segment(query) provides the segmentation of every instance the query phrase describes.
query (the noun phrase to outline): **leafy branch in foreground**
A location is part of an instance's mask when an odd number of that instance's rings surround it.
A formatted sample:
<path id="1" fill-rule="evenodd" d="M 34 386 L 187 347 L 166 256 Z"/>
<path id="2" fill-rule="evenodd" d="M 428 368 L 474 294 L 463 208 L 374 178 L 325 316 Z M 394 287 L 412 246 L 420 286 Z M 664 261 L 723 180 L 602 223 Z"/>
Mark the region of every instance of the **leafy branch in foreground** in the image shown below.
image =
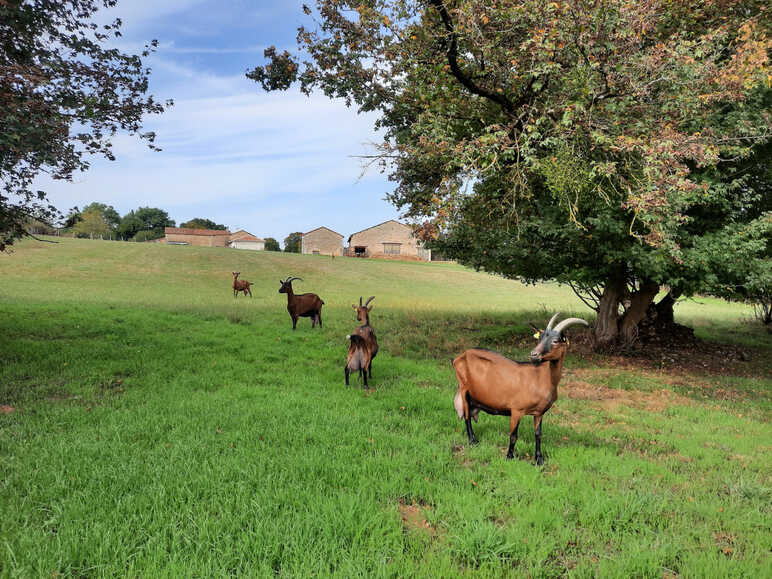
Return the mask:
<path id="1" fill-rule="evenodd" d="M 147 141 L 151 149 L 158 150 L 153 144 L 155 136 L 153 132 L 141 132 L 144 115 L 161 113 L 172 102 L 160 103 L 151 96 L 146 96 L 150 71 L 142 62 L 157 46 L 155 39 L 146 46 L 140 55 L 125 53 L 111 46 L 113 39 L 120 37 L 121 19 L 99 26 L 93 19 L 99 9 L 115 7 L 118 0 L 3 0 L 0 7 L 0 252 L 24 234 L 24 225 L 30 218 L 51 223 L 59 213 L 48 201 L 45 192 L 34 188 L 34 181 L 42 172 L 55 179 L 71 179 L 74 172 L 89 169 L 88 156 L 97 155 L 114 160 L 111 139 L 122 130 Z"/>

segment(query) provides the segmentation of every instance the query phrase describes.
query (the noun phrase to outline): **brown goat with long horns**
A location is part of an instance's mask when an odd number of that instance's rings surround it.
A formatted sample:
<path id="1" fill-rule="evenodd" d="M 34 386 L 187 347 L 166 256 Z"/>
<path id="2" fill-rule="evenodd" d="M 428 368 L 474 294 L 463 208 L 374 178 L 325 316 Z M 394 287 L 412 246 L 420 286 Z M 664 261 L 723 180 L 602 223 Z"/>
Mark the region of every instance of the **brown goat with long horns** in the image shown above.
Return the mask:
<path id="1" fill-rule="evenodd" d="M 232 272 L 233 278 L 233 282 L 232 286 L 234 294 L 234 299 L 238 294 L 239 292 L 243 292 L 245 296 L 248 295 L 252 297 L 250 286 L 253 285 L 252 282 L 237 279 L 241 272 Z"/>
<path id="2" fill-rule="evenodd" d="M 562 367 L 569 343 L 562 334 L 568 327 L 576 324 L 589 325 L 586 321 L 578 318 L 565 319 L 553 328 L 554 323 L 559 314 L 555 314 L 544 331 L 537 330 L 538 345 L 530 352 L 530 362 L 515 362 L 493 351 L 482 349 L 470 349 L 452 361 L 459 386 L 453 402 L 460 419 L 464 419 L 470 445 L 476 444 L 477 440 L 472 430 L 471 419 L 476 421 L 480 410 L 490 414 L 510 416 L 510 434 L 507 459 L 513 458 L 520 420 L 525 415 L 534 415 L 535 447 L 535 460 L 538 465 L 544 464 L 541 450 L 542 418 L 558 397 L 557 387 L 562 375 Z"/>
<path id="3" fill-rule="evenodd" d="M 357 319 L 363 324 L 355 329 L 352 335 L 347 337 L 351 341 L 345 369 L 345 384 L 349 385 L 349 373 L 359 371 L 362 363 L 366 362 L 364 369 L 364 385 L 367 386 L 367 373 L 372 379 L 372 361 L 376 357 L 379 348 L 376 336 L 374 330 L 370 325 L 369 314 L 373 306 L 367 307 L 376 296 L 370 296 L 363 306 L 361 297 L 360 295 L 359 306 L 352 304 L 352 308 L 357 312 Z M 356 340 L 357 337 L 362 340 Z M 362 352 L 363 348 L 366 352 Z"/>
<path id="4" fill-rule="evenodd" d="M 324 301 L 315 293 L 294 294 L 292 286 L 292 281 L 297 280 L 304 281 L 300 277 L 287 277 L 284 281 L 280 280 L 281 287 L 278 292 L 287 294 L 287 309 L 292 320 L 292 329 L 295 331 L 298 317 L 310 317 L 312 320 L 312 328 L 318 323 L 321 329 L 322 325 L 321 312 Z"/>

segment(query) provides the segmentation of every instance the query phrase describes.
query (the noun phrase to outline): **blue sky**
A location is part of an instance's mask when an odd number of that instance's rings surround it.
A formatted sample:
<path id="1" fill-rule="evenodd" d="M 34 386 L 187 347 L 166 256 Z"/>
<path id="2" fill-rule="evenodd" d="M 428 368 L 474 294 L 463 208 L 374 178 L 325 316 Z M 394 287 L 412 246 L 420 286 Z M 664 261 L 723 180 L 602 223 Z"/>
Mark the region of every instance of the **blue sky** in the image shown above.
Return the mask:
<path id="1" fill-rule="evenodd" d="M 282 93 L 266 93 L 243 75 L 247 69 L 263 62 L 263 49 L 271 44 L 294 51 L 297 26 L 309 23 L 296 1 L 121 0 L 116 8 L 99 17 L 107 20 L 118 15 L 123 21 L 121 48 L 137 52 L 152 38 L 159 40 L 159 50 L 146 61 L 152 69 L 150 92 L 161 100 L 174 99 L 175 105 L 162 115 L 146 119 L 145 130 L 155 130 L 162 152 L 152 152 L 137 138 L 121 135 L 114 140 L 115 162 L 94 158 L 90 171 L 76 175 L 73 183 L 41 182 L 55 205 L 63 210 L 97 201 L 112 205 L 122 214 L 143 205 L 164 208 L 178 224 L 194 217 L 205 217 L 234 229 L 245 229 L 261 237 L 275 237 L 281 242 L 291 231 L 308 231 L 323 224 L 347 237 L 351 233 L 398 216 L 397 210 L 382 198 L 393 185 L 374 168 L 363 174 L 362 161 L 355 156 L 372 153 L 379 136 L 373 131 L 374 116 L 357 115 L 356 110 L 318 94 L 308 98 L 295 89 Z"/>

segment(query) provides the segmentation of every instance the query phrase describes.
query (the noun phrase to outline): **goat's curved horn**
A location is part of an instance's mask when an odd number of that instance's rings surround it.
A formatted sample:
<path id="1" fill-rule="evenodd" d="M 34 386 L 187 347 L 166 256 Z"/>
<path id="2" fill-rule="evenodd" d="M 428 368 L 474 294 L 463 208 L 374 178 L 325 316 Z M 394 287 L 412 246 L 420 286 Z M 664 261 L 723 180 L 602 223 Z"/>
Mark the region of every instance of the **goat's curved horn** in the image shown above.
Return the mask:
<path id="1" fill-rule="evenodd" d="M 545 331 L 551 330 L 553 325 L 553 324 L 559 315 L 559 313 L 555 313 L 553 317 L 550 320 L 547 326 Z"/>
<path id="2" fill-rule="evenodd" d="M 367 300 L 364 305 L 365 307 L 376 297 L 374 296 L 370 296 Z"/>
<path id="3" fill-rule="evenodd" d="M 578 318 L 567 318 L 559 323 L 553 330 L 555 332 L 559 334 L 563 332 L 567 328 L 572 325 L 580 324 L 589 327 L 589 323 L 582 319 Z"/>
<path id="4" fill-rule="evenodd" d="M 302 278 L 296 277 L 291 277 L 286 280 L 285 283 L 289 283 L 295 280 L 298 280 L 303 281 Z"/>
<path id="5" fill-rule="evenodd" d="M 363 298 L 364 297 L 360 296 L 359 301 L 359 307 L 362 307 L 362 302 Z"/>

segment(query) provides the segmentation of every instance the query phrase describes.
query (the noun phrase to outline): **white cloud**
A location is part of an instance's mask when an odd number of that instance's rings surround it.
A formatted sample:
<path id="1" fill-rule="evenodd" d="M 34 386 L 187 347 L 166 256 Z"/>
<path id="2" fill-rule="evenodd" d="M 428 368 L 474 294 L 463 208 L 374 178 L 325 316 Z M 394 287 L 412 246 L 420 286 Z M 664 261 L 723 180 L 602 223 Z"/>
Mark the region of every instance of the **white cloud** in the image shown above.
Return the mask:
<path id="1" fill-rule="evenodd" d="M 307 98 L 297 90 L 267 94 L 233 67 L 217 72 L 206 72 L 195 60 L 182 62 L 176 58 L 174 38 L 147 60 L 153 70 L 151 91 L 158 99 L 174 98 L 176 104 L 161 115 L 148 118 L 144 130 L 155 130 L 160 153 L 152 152 L 136 137 L 121 134 L 112 141 L 117 162 L 94 160 L 91 171 L 76 176 L 74 184 L 41 180 L 40 186 L 50 192 L 50 200 L 61 209 L 98 200 L 115 206 L 121 214 L 144 205 L 165 208 L 178 223 L 194 217 L 204 217 L 261 235 L 282 239 L 291 231 L 306 231 L 323 224 L 345 234 L 397 216 L 394 208 L 380 199 L 391 186 L 383 176 L 373 169 L 361 179 L 361 161 L 354 156 L 373 153 L 367 143 L 381 140 L 373 130 L 374 116 L 357 114 L 340 100 L 331 100 L 320 94 Z M 131 18 L 150 21 L 164 15 L 204 8 L 204 0 L 176 0 L 154 3 L 144 0 L 119 3 L 128 26 Z M 226 54 L 232 49 L 204 41 L 191 52 Z"/>

